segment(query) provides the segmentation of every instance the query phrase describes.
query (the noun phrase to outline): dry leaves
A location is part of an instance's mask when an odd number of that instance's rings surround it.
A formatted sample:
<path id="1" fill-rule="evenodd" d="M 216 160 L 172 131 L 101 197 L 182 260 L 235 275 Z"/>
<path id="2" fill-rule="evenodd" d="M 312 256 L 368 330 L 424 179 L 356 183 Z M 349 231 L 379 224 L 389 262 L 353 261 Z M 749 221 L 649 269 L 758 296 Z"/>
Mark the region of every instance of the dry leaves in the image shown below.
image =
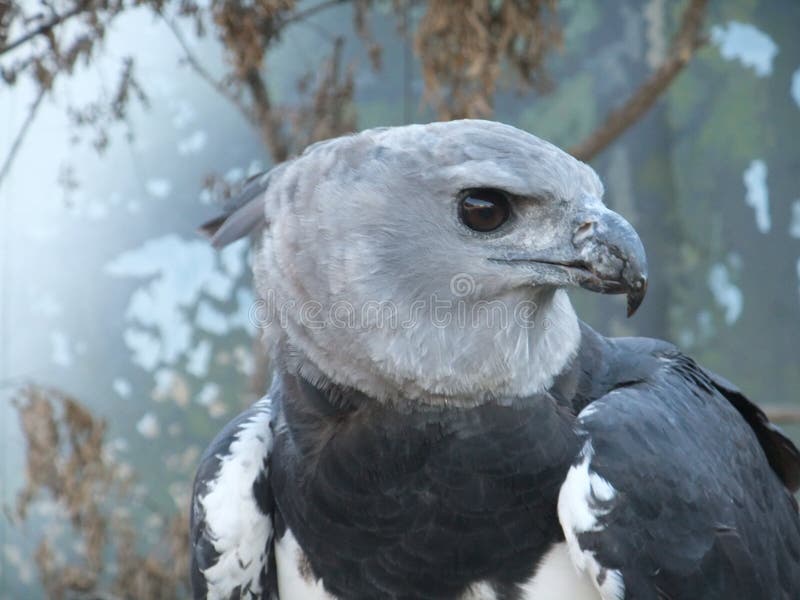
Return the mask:
<path id="1" fill-rule="evenodd" d="M 48 598 L 83 597 L 106 597 L 143 600 L 166 600 L 175 598 L 188 590 L 189 533 L 187 515 L 175 516 L 166 528 L 163 547 L 155 547 L 145 554 L 140 553 L 138 537 L 127 508 L 132 480 L 128 470 L 111 456 L 106 445 L 106 423 L 73 398 L 56 390 L 29 385 L 15 401 L 26 443 L 26 485 L 18 496 L 16 516 L 22 522 L 29 518 L 29 510 L 38 502 L 53 502 L 67 515 L 71 526 L 69 546 L 77 549 L 77 556 L 65 559 L 62 540 L 50 535 L 55 529 L 46 525 L 34 558 Z M 107 552 L 110 548 L 114 550 L 114 557 Z"/>
<path id="2" fill-rule="evenodd" d="M 186 63 L 234 103 L 257 128 L 274 162 L 282 161 L 311 141 L 348 132 L 357 126 L 352 102 L 354 64 L 342 65 L 342 38 L 336 38 L 315 79 L 301 80 L 304 95 L 299 107 L 275 106 L 269 90 L 266 57 L 289 25 L 309 19 L 339 4 L 350 5 L 354 31 L 367 49 L 373 69 L 380 69 L 382 49 L 369 27 L 376 4 L 385 5 L 398 19 L 398 27 L 403 31 L 413 0 L 377 3 L 373 0 L 322 0 L 299 8 L 296 0 L 212 0 L 209 4 L 192 0 L 64 0 L 52 4 L 49 12 L 30 14 L 1 3 L 0 23 L 6 22 L 5 32 L 14 24 L 27 33 L 14 40 L 0 37 L 1 73 L 8 83 L 15 83 L 22 74 L 33 77 L 42 90 L 50 91 L 58 78 L 70 75 L 77 64 L 89 64 L 98 51 L 112 22 L 132 6 L 146 6 L 167 22 L 188 54 L 192 52 L 182 39 L 181 24 L 186 22 L 201 36 L 211 31 L 221 42 L 230 70 L 213 77 L 196 57 L 186 56 Z M 423 70 L 427 100 L 434 105 L 441 119 L 490 115 L 494 98 L 504 67 L 514 72 L 519 86 L 542 88 L 548 82 L 543 64 L 548 52 L 561 43 L 561 30 L 555 16 L 556 0 L 470 0 L 463 2 L 429 2 L 416 32 L 415 45 Z M 107 146 L 110 123 L 125 120 L 131 100 L 146 104 L 146 94 L 135 78 L 133 58 L 123 58 L 122 73 L 114 93 L 83 106 L 69 108 L 74 126 L 95 132 L 91 141 L 99 151 Z M 28 52 L 15 53 L 23 45 Z M 69 22 L 71 35 L 63 30 Z"/>
<path id="3" fill-rule="evenodd" d="M 235 78 L 242 80 L 253 70 L 261 70 L 268 48 L 280 33 L 282 26 L 295 7 L 296 2 L 292 0 L 256 0 L 252 2 L 243 2 L 239 0 L 217 0 L 211 3 L 212 18 L 216 26 L 216 31 L 232 64 Z"/>
<path id="4" fill-rule="evenodd" d="M 504 65 L 514 71 L 522 85 L 543 88 L 548 82 L 543 62 L 547 53 L 561 44 L 561 29 L 556 18 L 556 0 L 470 0 L 463 2 L 429 2 L 416 33 L 415 46 L 421 60 L 426 90 L 426 97 L 436 108 L 441 119 L 485 117 L 492 113 L 493 99 Z"/>

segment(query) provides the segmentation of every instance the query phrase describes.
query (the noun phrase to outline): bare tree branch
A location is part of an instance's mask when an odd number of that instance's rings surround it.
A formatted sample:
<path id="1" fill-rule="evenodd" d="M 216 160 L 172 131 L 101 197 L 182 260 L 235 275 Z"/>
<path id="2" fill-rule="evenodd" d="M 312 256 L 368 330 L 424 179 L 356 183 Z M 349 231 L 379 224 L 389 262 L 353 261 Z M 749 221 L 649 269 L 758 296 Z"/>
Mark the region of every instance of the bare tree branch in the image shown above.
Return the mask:
<path id="1" fill-rule="evenodd" d="M 89 5 L 89 0 L 83 0 L 67 12 L 55 15 L 48 20 L 32 30 L 25 33 L 15 40 L 0 48 L 0 55 L 7 53 L 28 42 L 38 36 L 47 34 L 54 28 L 85 11 Z"/>
<path id="2" fill-rule="evenodd" d="M 775 423 L 788 424 L 800 424 L 800 408 L 788 406 L 767 405 L 761 407 L 767 415 L 770 420 Z"/>
<path id="3" fill-rule="evenodd" d="M 185 60 L 190 67 L 217 92 L 223 97 L 230 101 L 248 120 L 253 121 L 252 112 L 247 108 L 238 95 L 222 81 L 216 80 L 206 68 L 202 64 L 193 53 L 180 29 L 174 21 L 159 11 L 159 15 L 165 22 L 183 51 Z"/>
<path id="4" fill-rule="evenodd" d="M 47 598 L 91 598 L 97 600 L 114 600 L 124 598 L 170 599 L 184 596 L 188 590 L 189 550 L 188 520 L 179 516 L 173 517 L 164 528 L 162 541 L 144 553 L 139 552 L 141 537 L 131 514 L 118 510 L 121 501 L 132 493 L 135 480 L 132 470 L 106 449 L 109 445 L 107 421 L 93 413 L 76 399 L 56 389 L 32 385 L 20 390 L 12 400 L 25 441 L 25 485 L 18 493 L 14 522 L 52 522 L 40 514 L 33 515 L 30 509 L 44 500 L 59 505 L 58 520 L 63 521 L 63 514 L 75 544 L 73 556 L 65 562 L 60 560 L 56 551 L 62 540 L 54 529 L 45 527 L 33 557 Z M 153 510 L 150 514 L 154 516 L 164 512 Z M 114 560 L 110 557 L 109 550 L 113 550 Z"/>
<path id="5" fill-rule="evenodd" d="M 253 102 L 253 114 L 256 122 L 260 128 L 262 139 L 267 146 L 275 163 L 282 162 L 288 158 L 289 152 L 289 145 L 282 130 L 280 122 L 273 108 L 271 99 L 264 79 L 256 68 L 250 68 L 244 75 L 244 81 L 251 94 Z"/>
<path id="6" fill-rule="evenodd" d="M 33 122 L 46 93 L 46 89 L 40 88 L 37 96 L 30 108 L 27 116 L 16 136 L 6 157 L 0 169 L 0 187 L 10 171 L 11 167 L 29 129 Z"/>
<path id="7" fill-rule="evenodd" d="M 327 0 L 308 8 L 300 11 L 298 11 L 288 17 L 283 21 L 281 26 L 284 27 L 291 23 L 304 20 L 316 14 L 334 6 L 346 4 L 352 0 Z"/>
<path id="8" fill-rule="evenodd" d="M 706 42 L 701 35 L 708 0 L 691 0 L 682 15 L 679 30 L 674 39 L 669 55 L 665 61 L 629 98 L 623 105 L 611 111 L 603 123 L 583 141 L 568 150 L 571 154 L 583 161 L 589 161 L 644 115 L 678 75 L 691 60 L 696 50 Z"/>

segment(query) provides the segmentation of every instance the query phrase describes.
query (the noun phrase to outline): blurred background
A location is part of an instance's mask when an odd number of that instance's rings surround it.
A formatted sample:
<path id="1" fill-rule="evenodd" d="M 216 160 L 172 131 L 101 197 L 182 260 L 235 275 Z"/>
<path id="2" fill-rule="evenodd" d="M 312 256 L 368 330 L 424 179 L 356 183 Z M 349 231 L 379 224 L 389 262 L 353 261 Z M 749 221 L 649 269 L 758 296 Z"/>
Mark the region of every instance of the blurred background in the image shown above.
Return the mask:
<path id="1" fill-rule="evenodd" d="M 461 2 L 393 0 L 0 0 L 0 505 L 0 598 L 186 598 L 188 496 L 199 454 L 223 424 L 266 389 L 269 373 L 248 314 L 253 303 L 246 240 L 218 253 L 196 234 L 196 226 L 214 216 L 243 179 L 295 154 L 311 141 L 370 127 L 470 116 L 502 120 L 548 139 L 590 162 L 606 182 L 608 204 L 635 224 L 649 253 L 651 292 L 634 320 L 624 319 L 623 299 L 574 294 L 579 315 L 606 335 L 652 335 L 675 342 L 705 365 L 734 381 L 800 442 L 800 35 L 800 4 L 795 0 L 624 0 L 472 0 Z"/>

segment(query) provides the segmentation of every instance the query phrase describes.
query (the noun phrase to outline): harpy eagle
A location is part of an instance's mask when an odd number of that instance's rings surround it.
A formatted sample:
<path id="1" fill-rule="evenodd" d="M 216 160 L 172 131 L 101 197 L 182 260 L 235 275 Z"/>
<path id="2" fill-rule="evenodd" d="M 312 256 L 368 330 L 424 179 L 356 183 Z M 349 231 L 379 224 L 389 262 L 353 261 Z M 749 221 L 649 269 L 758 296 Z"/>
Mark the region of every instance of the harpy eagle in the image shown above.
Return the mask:
<path id="1" fill-rule="evenodd" d="M 269 395 L 228 424 L 203 455 L 194 486 L 191 518 L 193 590 L 196 598 L 465 600 L 800 599 L 800 520 L 793 494 L 800 483 L 800 453 L 734 385 L 698 365 L 669 343 L 651 339 L 602 337 L 577 318 L 566 293 L 571 286 L 628 295 L 629 314 L 636 310 L 646 291 L 646 264 L 643 246 L 631 225 L 602 204 L 603 186 L 592 169 L 551 144 L 510 126 L 486 121 L 468 120 L 369 130 L 312 145 L 300 156 L 250 180 L 233 211 L 207 226 L 218 247 L 261 227 L 265 232 L 253 259 L 265 336 L 275 371 Z"/>

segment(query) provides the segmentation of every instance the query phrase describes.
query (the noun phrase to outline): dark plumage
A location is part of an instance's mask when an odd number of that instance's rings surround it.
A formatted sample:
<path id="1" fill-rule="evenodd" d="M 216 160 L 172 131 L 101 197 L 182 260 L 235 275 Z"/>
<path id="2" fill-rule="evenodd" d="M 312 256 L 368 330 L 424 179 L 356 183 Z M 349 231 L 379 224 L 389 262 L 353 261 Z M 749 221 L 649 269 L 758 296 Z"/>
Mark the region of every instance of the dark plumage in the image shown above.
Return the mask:
<path id="1" fill-rule="evenodd" d="M 204 455 L 195 484 L 192 515 L 193 581 L 196 598 L 473 600 L 800 598 L 800 520 L 792 493 L 800 483 L 800 452 L 734 385 L 705 370 L 666 342 L 640 338 L 605 338 L 577 320 L 562 288 L 575 285 L 606 293 L 627 293 L 634 311 L 646 291 L 646 265 L 640 241 L 628 223 L 601 205 L 602 187 L 589 168 L 530 135 L 497 124 L 467 121 L 369 132 L 324 143 L 251 184 L 232 215 L 209 226 L 220 244 L 268 223 L 256 265 L 260 293 L 285 312 L 267 325 L 276 372 L 269 396 L 227 426 Z M 399 314 L 426 294 L 444 294 L 441 281 L 450 282 L 449 300 L 473 309 L 485 302 L 514 311 L 527 300 L 535 304 L 537 324 L 507 322 L 497 329 L 491 322 L 431 324 L 431 314 L 384 331 L 374 318 L 346 323 L 309 321 L 301 304 L 364 306 L 378 297 L 392 299 Z M 477 187 L 492 189 L 470 201 L 488 211 L 496 201 L 509 204 L 483 220 L 497 230 L 477 233 L 458 223 L 457 203 Z M 469 294 L 453 284 L 469 268 Z M 416 209 L 415 218 L 395 219 L 399 207 Z"/>

